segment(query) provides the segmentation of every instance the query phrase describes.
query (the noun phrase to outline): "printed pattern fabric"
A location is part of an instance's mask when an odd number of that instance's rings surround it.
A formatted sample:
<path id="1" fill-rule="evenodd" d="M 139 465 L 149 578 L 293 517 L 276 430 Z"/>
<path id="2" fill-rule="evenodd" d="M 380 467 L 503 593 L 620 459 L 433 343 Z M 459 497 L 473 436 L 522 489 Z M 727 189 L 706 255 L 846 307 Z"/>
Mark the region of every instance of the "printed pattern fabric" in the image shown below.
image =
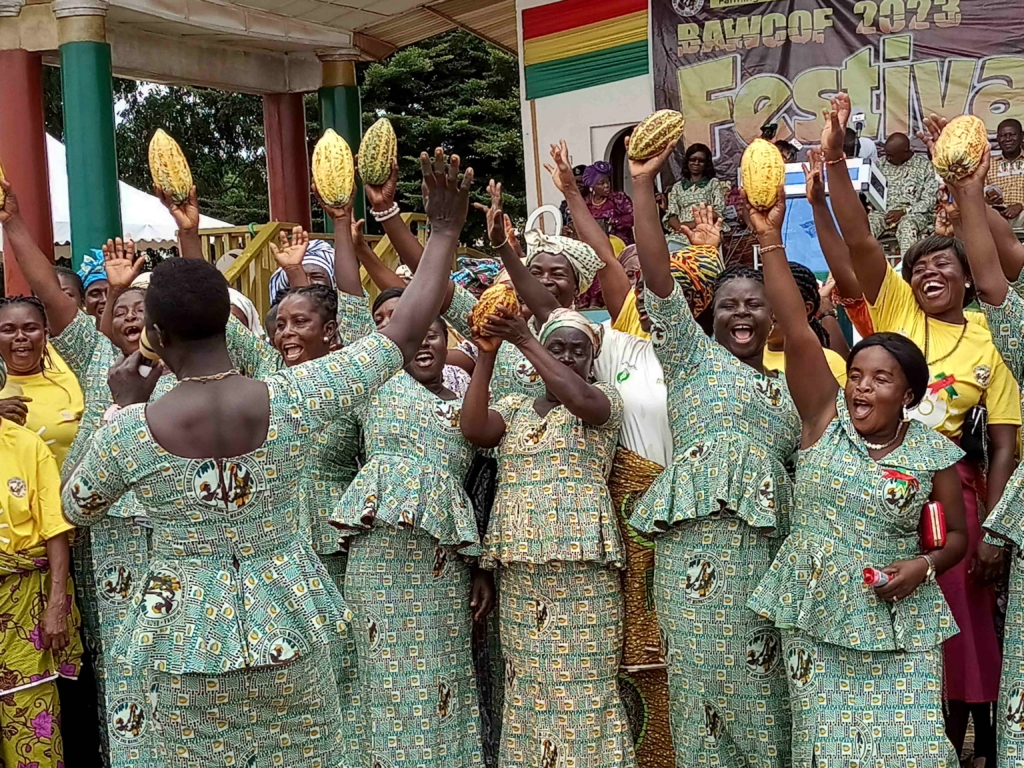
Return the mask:
<path id="1" fill-rule="evenodd" d="M 716 177 L 695 183 L 685 180 L 680 180 L 669 190 L 667 211 L 663 215 L 663 221 L 667 225 L 669 218 L 674 215 L 684 224 L 693 220 L 692 207 L 703 203 L 712 207 L 719 219 L 723 221 L 722 231 L 727 232 L 731 230 L 725 222 L 725 196 L 721 182 Z M 678 233 L 677 237 L 689 244 L 688 238 Z"/>
<path id="2" fill-rule="evenodd" d="M 563 766 L 578 768 L 632 767 L 636 765 L 630 725 L 619 692 L 617 678 L 622 642 L 623 613 L 620 577 L 615 570 L 598 563 L 556 562 L 545 564 L 512 563 L 501 569 L 500 612 L 501 643 L 505 659 L 505 706 L 498 763 L 504 768 L 552 768 Z"/>
<path id="3" fill-rule="evenodd" d="M 407 768 L 432 765 L 454 768 L 483 765 L 480 716 L 471 646 L 472 622 L 470 603 L 470 568 L 452 547 L 439 546 L 437 540 L 418 529 L 400 530 L 379 523 L 368 532 L 352 538 L 345 582 L 345 597 L 354 616 L 352 624 L 357 649 L 364 722 L 369 723 L 367 765 Z"/>
<path id="4" fill-rule="evenodd" d="M 279 665 L 333 641 L 342 632 L 345 615 L 341 596 L 312 550 L 299 502 L 298 489 L 310 433 L 357 407 L 402 366 L 402 355 L 395 343 L 375 333 L 349 348 L 268 378 L 271 421 L 265 444 L 251 453 L 225 460 L 180 458 L 160 448 L 149 431 L 143 405 L 130 406 L 97 434 L 89 451 L 63 492 L 65 516 L 85 526 L 101 518 L 115 501 L 132 488 L 145 505 L 153 526 L 151 565 L 135 594 L 132 612 L 112 652 L 131 666 L 147 666 L 174 674 L 194 673 L 215 674 L 244 668 Z"/>
<path id="5" fill-rule="evenodd" d="M 290 768 L 331 768 L 360 765 L 359 756 L 346 754 L 337 720 L 339 708 L 336 687 L 325 648 L 280 666 L 215 675 L 154 673 L 155 716 L 168 743 L 167 768 L 261 768 L 265 766 L 286 766 Z"/>
<path id="6" fill-rule="evenodd" d="M 797 464 L 793 530 L 750 600 L 750 608 L 779 627 L 794 628 L 815 639 L 838 646 L 867 651 L 923 651 L 933 649 L 958 632 L 953 616 L 937 583 L 921 584 L 910 596 L 894 605 L 878 600 L 873 589 L 862 581 L 865 567 L 884 568 L 897 561 L 914 559 L 920 555 L 919 529 L 921 510 L 931 494 L 934 473 L 955 465 L 964 453 L 951 441 L 917 421 L 909 420 L 902 444 L 880 460 L 873 460 L 850 419 L 843 391 L 838 392 L 836 401 L 838 414 L 814 446 L 801 451 Z"/>
<path id="7" fill-rule="evenodd" d="M 60 727 L 61 711 L 56 682 L 52 680 L 0 696 L 0 727 L 4 736 L 0 742 L 0 765 L 12 768 L 62 768 L 64 764 L 64 744 Z"/>
<path id="8" fill-rule="evenodd" d="M 498 350 L 491 382 L 491 401 L 495 402 L 509 394 L 522 394 L 535 398 L 544 394 L 545 386 L 535 368 L 516 346 L 508 343 L 502 343 Z M 444 317 L 452 327 L 466 338 L 471 338 L 468 322 L 469 315 L 478 300 L 473 294 L 460 286 L 456 286 L 450 306 Z M 530 322 L 531 332 L 536 330 Z"/>
<path id="9" fill-rule="evenodd" d="M 460 426 L 462 399 L 442 400 L 404 371 L 393 377 L 353 413 L 362 433 L 366 461 L 330 519 L 344 537 L 357 534 L 376 525 L 418 529 L 429 535 L 443 545 L 459 547 L 464 554 L 477 556 L 480 551 L 475 515 L 464 485 L 476 451 L 462 436 Z"/>
<path id="10" fill-rule="evenodd" d="M 673 744 L 678 768 L 713 764 L 727 768 L 789 768 L 790 722 L 779 631 L 746 607 L 746 600 L 776 554 L 780 542 L 727 512 L 679 525 L 656 538 L 655 599 L 667 650 Z"/>
<path id="11" fill-rule="evenodd" d="M 498 449 L 499 485 L 484 543 L 483 567 L 491 568 L 515 562 L 544 563 L 556 560 L 594 562 L 621 567 L 625 561 L 622 542 L 607 483 L 622 417 L 622 400 L 613 385 L 602 382 L 594 385 L 607 395 L 611 406 L 608 421 L 599 427 L 588 425 L 559 404 L 543 417 L 537 414 L 532 396 L 509 395 L 492 406 L 505 421 L 506 431 Z"/>
<path id="12" fill-rule="evenodd" d="M 645 303 L 653 323 L 652 340 L 663 369 L 667 390 L 669 419 L 673 438 L 673 462 L 638 503 L 629 524 L 643 533 L 657 533 L 685 521 L 711 515 L 726 509 L 753 527 L 771 529 L 777 536 L 788 532 L 788 517 L 792 504 L 792 484 L 786 468 L 798 446 L 802 426 L 783 378 L 761 375 L 707 336 L 693 319 L 682 290 L 677 282 L 668 298 L 660 298 L 648 290 Z"/>
<path id="13" fill-rule="evenodd" d="M 346 762 L 342 763 L 338 768 L 363 768 L 361 756 L 367 753 L 367 724 L 365 720 L 355 637 L 352 625 L 348 623 L 342 636 L 330 644 L 330 657 L 338 692 L 340 711 L 340 725 Z M 320 556 L 323 565 L 340 593 L 344 596 L 344 587 L 348 557 L 346 552 Z"/>
<path id="14" fill-rule="evenodd" d="M 960 764 L 944 730 L 942 703 L 942 656 L 940 648 L 917 652 L 874 652 L 847 648 L 821 642 L 798 630 L 784 630 L 782 640 L 793 715 L 793 768 L 831 768 L 909 766 L 916 768 L 955 768 Z"/>

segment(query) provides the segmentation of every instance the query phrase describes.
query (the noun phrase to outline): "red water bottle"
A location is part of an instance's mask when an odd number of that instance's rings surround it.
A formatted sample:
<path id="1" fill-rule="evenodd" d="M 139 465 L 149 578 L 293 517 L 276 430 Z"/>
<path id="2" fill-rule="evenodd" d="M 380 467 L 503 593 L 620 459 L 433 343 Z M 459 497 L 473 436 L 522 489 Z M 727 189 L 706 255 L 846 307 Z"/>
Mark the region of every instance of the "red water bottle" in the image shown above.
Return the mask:
<path id="1" fill-rule="evenodd" d="M 890 577 L 882 571 L 872 567 L 868 567 L 863 570 L 864 585 L 874 587 L 880 587 L 884 586 L 890 581 Z"/>

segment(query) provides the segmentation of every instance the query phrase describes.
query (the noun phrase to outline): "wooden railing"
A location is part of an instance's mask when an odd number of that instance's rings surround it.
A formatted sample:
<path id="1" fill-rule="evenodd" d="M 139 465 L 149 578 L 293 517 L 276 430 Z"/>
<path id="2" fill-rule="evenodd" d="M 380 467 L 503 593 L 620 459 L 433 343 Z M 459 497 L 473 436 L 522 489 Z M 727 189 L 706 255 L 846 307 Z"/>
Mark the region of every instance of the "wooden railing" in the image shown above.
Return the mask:
<path id="1" fill-rule="evenodd" d="M 222 228 L 200 231 L 204 257 L 223 271 L 228 283 L 254 303 L 262 317 L 270 310 L 269 279 L 278 267 L 269 244 L 276 242 L 282 230 L 291 230 L 294 224 L 287 222 L 271 222 L 258 226 Z M 396 270 L 400 263 L 399 257 L 387 236 L 367 235 L 365 239 L 377 256 L 389 269 Z M 406 213 L 401 216 L 407 226 L 415 227 L 418 240 L 425 246 L 427 235 L 427 218 L 424 214 Z M 365 271 L 361 270 L 363 286 L 372 300 L 379 292 Z M 455 257 L 467 255 L 473 258 L 487 258 L 487 254 L 468 247 L 459 247 Z M 310 239 L 320 239 L 333 242 L 333 233 L 310 233 Z M 235 259 L 228 265 L 231 256 Z"/>

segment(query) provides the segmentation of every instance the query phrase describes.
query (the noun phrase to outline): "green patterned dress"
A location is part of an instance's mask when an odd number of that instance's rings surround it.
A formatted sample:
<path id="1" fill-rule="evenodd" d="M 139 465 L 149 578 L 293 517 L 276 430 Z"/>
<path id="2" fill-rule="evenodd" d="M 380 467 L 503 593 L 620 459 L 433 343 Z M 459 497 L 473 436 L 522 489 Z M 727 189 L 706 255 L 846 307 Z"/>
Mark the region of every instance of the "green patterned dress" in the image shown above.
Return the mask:
<path id="1" fill-rule="evenodd" d="M 344 595 L 354 617 L 352 624 L 357 649 L 363 719 L 370 725 L 368 764 L 385 768 L 414 768 L 434 765 L 452 768 L 483 765 L 480 719 L 472 654 L 471 571 L 465 556 L 479 555 L 479 541 L 473 509 L 463 486 L 476 450 L 462 437 L 460 429 L 461 398 L 443 401 L 403 370 L 384 385 L 355 414 L 363 434 L 366 460 L 331 520 L 350 539 Z"/>
<path id="2" fill-rule="evenodd" d="M 630 522 L 636 530 L 655 536 L 654 596 L 667 653 L 673 740 L 678 768 L 712 764 L 732 768 L 787 768 L 790 748 L 790 715 L 784 672 L 776 657 L 781 643 L 777 629 L 745 607 L 750 595 L 771 563 L 788 528 L 793 488 L 786 466 L 799 445 L 800 422 L 784 380 L 759 374 L 704 334 L 693 318 L 679 284 L 666 299 L 647 292 L 647 308 L 655 328 L 652 339 L 666 378 L 674 460 L 638 503 Z M 747 659 L 766 657 L 765 663 L 751 664 Z"/>
<path id="3" fill-rule="evenodd" d="M 617 676 L 623 641 L 623 601 L 619 572 L 625 556 L 607 484 L 622 416 L 622 400 L 612 385 L 596 384 L 610 398 L 611 416 L 601 428 L 588 425 L 560 405 L 542 417 L 535 412 L 533 396 L 509 394 L 492 406 L 503 418 L 507 429 L 498 450 L 499 486 L 484 543 L 484 567 L 500 569 L 500 634 L 505 663 L 504 707 L 499 754 L 499 766 L 599 768 L 636 765 L 628 719 L 618 691 Z"/>
<path id="4" fill-rule="evenodd" d="M 148 514 L 153 530 L 149 569 L 134 590 L 131 611 L 110 653 L 134 670 L 150 669 L 154 720 L 158 721 L 171 768 L 249 765 L 273 765 L 333 768 L 346 761 L 337 688 L 330 662 L 330 647 L 345 630 L 347 615 L 342 598 L 312 548 L 299 492 L 311 434 L 357 407 L 402 367 L 399 347 L 377 333 L 346 349 L 267 379 L 271 419 L 265 444 L 252 452 L 229 459 L 182 459 L 162 449 L 150 434 L 143 403 L 124 409 L 115 421 L 101 430 L 63 490 L 64 513 L 76 524 L 88 525 L 100 520 L 119 498 L 133 490 Z"/>
<path id="5" fill-rule="evenodd" d="M 76 597 L 83 617 L 83 639 L 92 656 L 99 690 L 101 716 L 106 720 L 103 731 L 110 768 L 164 768 L 163 741 L 156 732 L 147 701 L 150 686 L 148 672 L 117 663 L 109 651 L 126 621 L 134 591 L 148 567 L 151 534 L 145 512 L 130 493 L 109 508 L 107 515 L 76 537 L 74 551 Z M 68 474 L 84 454 L 101 425 L 102 416 L 113 402 L 107 381 L 109 369 L 122 358 L 121 352 L 97 330 L 94 318 L 81 312 L 52 342 L 77 377 L 84 394 L 85 408 L 78 433 L 63 467 Z M 232 317 L 227 327 L 227 344 L 233 363 L 250 376 L 263 377 L 280 367 L 280 357 Z M 166 394 L 177 382 L 168 374 L 158 381 L 152 400 Z"/>
<path id="6" fill-rule="evenodd" d="M 902 445 L 880 460 L 873 460 L 849 417 L 843 391 L 837 395 L 838 415 L 815 445 L 800 452 L 796 469 L 793 529 L 749 602 L 750 608 L 782 629 L 783 655 L 748 657 L 748 664 L 784 666 L 789 684 L 793 717 L 792 768 L 887 768 L 902 765 L 918 768 L 955 768 L 958 760 L 945 734 L 942 710 L 942 643 L 957 633 L 956 624 L 937 583 L 925 583 L 897 605 L 879 601 L 873 588 L 862 583 L 866 566 L 881 569 L 898 560 L 912 559 L 920 555 L 919 530 L 922 505 L 930 498 L 934 473 L 955 465 L 964 454 L 953 442 L 917 421 L 910 421 Z"/>
<path id="7" fill-rule="evenodd" d="M 1001 499 L 983 524 L 983 528 L 1003 538 L 986 537 L 986 541 L 1002 546 L 1004 538 L 1014 544 L 1010 564 L 1010 576 L 1003 648 L 1003 662 L 999 698 L 996 709 L 997 757 L 1001 768 L 1024 768 L 1024 554 L 1024 464 L 1015 471 L 1008 483 Z M 1017 382 L 1024 380 L 1024 280 L 1012 285 L 1003 304 L 998 307 L 982 304 L 996 346 Z"/>

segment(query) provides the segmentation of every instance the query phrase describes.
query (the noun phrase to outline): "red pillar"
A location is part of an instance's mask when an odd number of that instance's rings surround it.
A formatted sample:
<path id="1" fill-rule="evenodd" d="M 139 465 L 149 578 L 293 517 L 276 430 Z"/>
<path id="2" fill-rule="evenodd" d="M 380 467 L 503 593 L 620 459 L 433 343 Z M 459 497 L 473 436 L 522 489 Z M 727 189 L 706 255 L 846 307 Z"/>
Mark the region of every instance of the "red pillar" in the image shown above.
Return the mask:
<path id="1" fill-rule="evenodd" d="M 299 223 L 308 231 L 311 227 L 310 188 L 310 177 L 305 130 L 305 120 L 303 94 L 264 94 L 263 105 L 271 220 Z"/>
<path id="2" fill-rule="evenodd" d="M 54 257 L 52 225 L 47 168 L 42 79 L 42 62 L 40 54 L 21 50 L 0 51 L 0 70 L 3 74 L 4 85 L 0 89 L 0 155 L 6 176 L 16 191 L 21 214 L 39 247 L 52 261 Z M 30 290 L 17 267 L 10 245 L 4 241 L 5 295 L 29 294 Z"/>

